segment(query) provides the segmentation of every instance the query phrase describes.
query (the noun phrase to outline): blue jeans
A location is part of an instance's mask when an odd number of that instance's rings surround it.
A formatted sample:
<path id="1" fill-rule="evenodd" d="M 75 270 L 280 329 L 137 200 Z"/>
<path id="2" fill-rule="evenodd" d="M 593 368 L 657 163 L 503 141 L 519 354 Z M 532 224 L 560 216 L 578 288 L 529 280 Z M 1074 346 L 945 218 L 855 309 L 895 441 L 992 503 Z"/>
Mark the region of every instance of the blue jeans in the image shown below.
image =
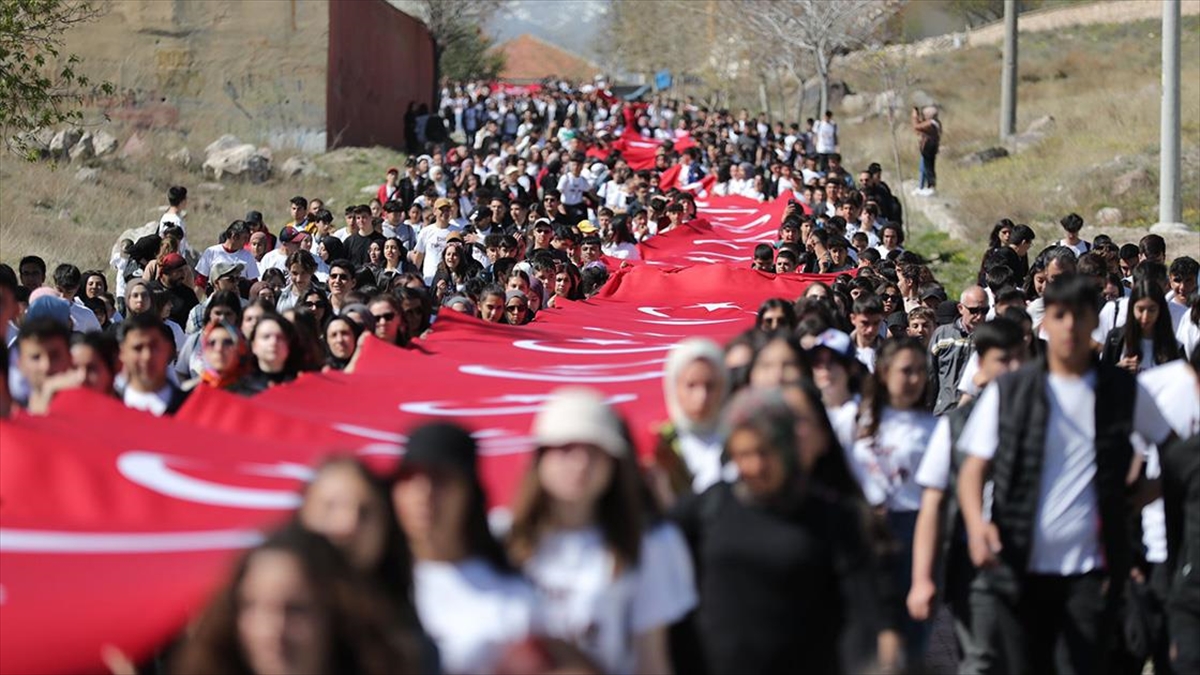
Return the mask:
<path id="1" fill-rule="evenodd" d="M 921 155 L 919 171 L 919 188 L 932 188 L 936 187 L 936 153 L 927 155 L 923 154 Z"/>

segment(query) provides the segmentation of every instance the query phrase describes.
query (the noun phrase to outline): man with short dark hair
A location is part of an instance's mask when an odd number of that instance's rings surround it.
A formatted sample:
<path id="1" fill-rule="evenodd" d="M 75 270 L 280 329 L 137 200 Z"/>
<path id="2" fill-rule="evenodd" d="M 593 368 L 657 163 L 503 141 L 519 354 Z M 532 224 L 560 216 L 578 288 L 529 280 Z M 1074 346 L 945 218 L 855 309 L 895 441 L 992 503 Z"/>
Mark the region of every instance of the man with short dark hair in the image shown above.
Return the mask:
<path id="1" fill-rule="evenodd" d="M 75 330 L 79 332 L 87 332 L 100 331 L 102 328 L 94 312 L 85 306 L 77 296 L 82 280 L 82 274 L 77 266 L 70 264 L 62 264 L 55 268 L 54 277 L 54 287 L 59 296 L 71 304 L 70 313 Z"/>
<path id="2" fill-rule="evenodd" d="M 913 537 L 913 580 L 907 600 L 909 612 L 917 620 L 928 620 L 933 614 L 935 594 L 942 596 L 953 618 L 955 633 L 964 660 L 959 672 L 977 672 L 980 655 L 972 635 L 968 592 L 975 573 L 965 546 L 965 529 L 959 512 L 955 487 L 958 470 L 965 457 L 955 446 L 974 408 L 973 399 L 941 416 L 916 475 L 916 482 L 923 488 L 920 509 Z M 974 384 L 981 388 L 1005 373 L 1014 371 L 1024 363 L 1026 355 L 1022 326 L 1002 317 L 979 326 L 975 333 L 974 347 L 979 366 Z M 935 582 L 935 569 L 941 578 Z"/>
<path id="3" fill-rule="evenodd" d="M 127 407 L 148 412 L 156 416 L 174 415 L 186 400 L 187 394 L 169 380 L 168 366 L 174 355 L 174 340 L 170 329 L 150 311 L 128 317 L 119 327 L 117 337 L 120 345 L 119 356 L 122 366 L 123 383 L 118 388 L 118 393 Z"/>
<path id="4" fill-rule="evenodd" d="M 21 285 L 28 289 L 31 292 L 44 285 L 47 272 L 47 266 L 45 261 L 41 257 L 34 255 L 23 256 L 18 265 L 18 272 Z"/>
<path id="5" fill-rule="evenodd" d="M 292 219 L 285 227 L 292 227 L 296 229 L 306 229 L 309 214 L 308 209 L 308 200 L 302 196 L 295 196 L 290 201 L 289 208 Z"/>
<path id="6" fill-rule="evenodd" d="M 188 188 L 181 186 L 171 186 L 168 191 L 168 207 L 160 219 L 157 232 L 160 237 L 165 235 L 166 227 L 175 226 L 184 232 L 184 240 L 186 240 L 186 229 L 184 219 L 186 211 L 188 196 Z"/>
<path id="7" fill-rule="evenodd" d="M 28 398 L 15 398 L 19 394 L 14 390 L 14 401 L 23 407 L 27 406 L 29 401 L 42 396 L 47 380 L 55 375 L 65 372 L 71 367 L 70 348 L 71 328 L 67 325 L 48 316 L 27 320 L 21 327 L 17 340 L 17 369 L 27 385 Z M 7 382 L 8 373 L 4 373 Z"/>
<path id="8" fill-rule="evenodd" d="M 1044 326 L 1048 339 L 1044 358 L 1001 377 L 984 390 L 960 436 L 959 446 L 966 454 L 959 475 L 958 496 L 968 536 L 968 552 L 979 574 L 971 586 L 972 627 L 987 672 L 1105 672 L 1118 604 L 1130 572 L 1131 556 L 1128 522 L 1140 485 L 1128 486 L 1128 477 L 1141 474 L 1129 436 L 1132 430 L 1156 445 L 1172 439 L 1172 430 L 1151 397 L 1130 372 L 1097 361 L 1089 337 L 1098 324 L 1099 291 L 1089 280 L 1069 273 L 1046 285 Z M 984 483 L 989 473 L 993 481 L 990 516 L 983 511 Z"/>
<path id="9" fill-rule="evenodd" d="M 874 373 L 877 352 L 882 346 L 885 338 L 879 333 L 884 321 L 883 303 L 877 295 L 863 291 L 853 303 L 850 319 L 854 329 L 850 335 L 856 353 L 856 357 L 866 368 L 869 372 Z"/>
<path id="10" fill-rule="evenodd" d="M 207 248 L 201 255 L 195 270 L 195 284 L 202 286 L 206 283 L 213 264 L 218 261 L 243 264 L 242 275 L 245 279 L 254 280 L 259 278 L 260 274 L 257 260 L 251 252 L 245 250 L 245 246 L 249 243 L 250 235 L 249 229 L 245 221 L 238 220 L 232 222 L 226 229 L 224 242 Z"/>

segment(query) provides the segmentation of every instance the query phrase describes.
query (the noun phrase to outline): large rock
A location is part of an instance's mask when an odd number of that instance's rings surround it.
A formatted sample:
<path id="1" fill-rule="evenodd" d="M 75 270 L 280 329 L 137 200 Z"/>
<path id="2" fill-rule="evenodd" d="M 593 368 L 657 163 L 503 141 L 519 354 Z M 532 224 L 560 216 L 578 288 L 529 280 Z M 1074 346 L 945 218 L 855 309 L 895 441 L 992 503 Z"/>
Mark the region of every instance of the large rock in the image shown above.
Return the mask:
<path id="1" fill-rule="evenodd" d="M 99 130 L 93 135 L 92 144 L 95 156 L 99 157 L 113 153 L 119 148 L 119 140 L 113 135 L 103 130 Z"/>
<path id="2" fill-rule="evenodd" d="M 300 156 L 294 156 L 285 161 L 280 170 L 284 177 L 309 176 L 317 175 L 320 173 L 316 165 L 309 158 Z"/>
<path id="3" fill-rule="evenodd" d="M 224 134 L 205 148 L 205 152 L 206 156 L 211 155 L 218 152 L 230 150 L 244 144 L 232 134 Z"/>
<path id="4" fill-rule="evenodd" d="M 93 142 L 93 136 L 90 132 L 86 132 L 81 136 L 79 140 L 68 152 L 71 161 L 84 161 L 93 158 L 95 154 Z"/>
<path id="5" fill-rule="evenodd" d="M 100 170 L 99 168 L 91 167 L 83 167 L 78 170 L 74 176 L 74 178 L 77 182 L 84 183 L 95 183 L 99 182 Z"/>
<path id="6" fill-rule="evenodd" d="M 66 156 L 69 151 L 77 144 L 83 135 L 82 131 L 72 128 L 69 128 L 58 131 L 52 138 L 49 144 L 49 150 L 52 155 L 59 156 Z"/>
<path id="7" fill-rule="evenodd" d="M 971 153 L 962 158 L 959 162 L 964 166 L 980 166 L 1005 157 L 1009 156 L 1008 150 L 1003 147 L 992 147 Z"/>
<path id="8" fill-rule="evenodd" d="M 218 180 L 228 176 L 241 177 L 253 183 L 263 183 L 269 178 L 271 166 L 271 155 L 269 149 L 256 147 L 251 144 L 239 144 L 235 138 L 227 134 L 206 148 L 207 157 L 203 166 L 206 173 L 210 172 Z"/>
<path id="9" fill-rule="evenodd" d="M 187 147 L 183 147 L 168 154 L 166 159 L 185 168 L 191 165 L 192 159 L 190 151 Z"/>
<path id="10" fill-rule="evenodd" d="M 873 98 L 863 94 L 852 94 L 844 97 L 841 104 L 841 111 L 843 115 L 851 117 L 861 115 L 869 110 L 873 104 Z"/>
<path id="11" fill-rule="evenodd" d="M 1106 207 L 1101 209 L 1095 214 L 1094 223 L 1097 227 L 1110 227 L 1118 225 L 1122 222 L 1123 215 L 1120 209 L 1113 207 Z"/>
<path id="12" fill-rule="evenodd" d="M 1123 196 L 1135 190 L 1142 190 L 1150 188 L 1153 184 L 1147 170 L 1143 168 L 1136 168 L 1120 175 L 1113 181 L 1111 190 L 1112 196 Z"/>

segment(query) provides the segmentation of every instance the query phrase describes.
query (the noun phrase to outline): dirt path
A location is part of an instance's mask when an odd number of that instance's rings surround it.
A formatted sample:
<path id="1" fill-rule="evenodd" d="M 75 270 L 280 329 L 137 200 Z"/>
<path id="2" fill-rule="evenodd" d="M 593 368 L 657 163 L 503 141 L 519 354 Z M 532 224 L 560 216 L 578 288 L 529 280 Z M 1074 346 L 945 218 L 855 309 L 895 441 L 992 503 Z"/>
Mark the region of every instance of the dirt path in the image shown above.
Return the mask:
<path id="1" fill-rule="evenodd" d="M 1150 19 L 1161 19 L 1163 3 L 1146 0 L 1111 0 L 1083 6 L 1062 8 L 1024 13 L 1019 16 L 1018 25 L 1020 32 L 1032 32 L 1054 30 L 1074 26 L 1111 23 L 1122 23 Z M 967 35 L 967 45 L 972 46 L 1000 44 L 1004 37 L 1004 25 L 1001 21 L 970 31 Z M 1181 0 L 1181 15 L 1186 16 L 1200 14 L 1200 0 Z"/>

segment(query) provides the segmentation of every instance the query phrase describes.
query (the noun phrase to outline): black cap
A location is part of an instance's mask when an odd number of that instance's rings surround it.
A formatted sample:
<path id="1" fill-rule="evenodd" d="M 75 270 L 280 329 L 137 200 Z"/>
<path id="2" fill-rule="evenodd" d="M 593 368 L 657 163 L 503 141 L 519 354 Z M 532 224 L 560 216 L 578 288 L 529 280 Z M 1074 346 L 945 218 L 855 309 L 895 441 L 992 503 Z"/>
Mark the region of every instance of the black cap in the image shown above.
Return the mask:
<path id="1" fill-rule="evenodd" d="M 250 210 L 252 211 L 247 212 L 245 219 L 244 219 L 248 224 L 253 223 L 263 223 L 263 216 L 261 212 L 254 210 Z"/>
<path id="2" fill-rule="evenodd" d="M 475 441 L 467 431 L 456 425 L 448 423 L 431 423 L 419 427 L 410 433 L 404 456 L 399 466 L 399 475 L 412 471 L 439 468 L 452 470 L 469 478 L 473 483 L 476 479 L 477 471 L 476 467 L 477 449 Z"/>
<path id="3" fill-rule="evenodd" d="M 935 311 L 936 322 L 939 326 L 953 324 L 955 320 L 959 317 L 958 303 L 952 300 L 947 300 L 940 303 Z"/>

